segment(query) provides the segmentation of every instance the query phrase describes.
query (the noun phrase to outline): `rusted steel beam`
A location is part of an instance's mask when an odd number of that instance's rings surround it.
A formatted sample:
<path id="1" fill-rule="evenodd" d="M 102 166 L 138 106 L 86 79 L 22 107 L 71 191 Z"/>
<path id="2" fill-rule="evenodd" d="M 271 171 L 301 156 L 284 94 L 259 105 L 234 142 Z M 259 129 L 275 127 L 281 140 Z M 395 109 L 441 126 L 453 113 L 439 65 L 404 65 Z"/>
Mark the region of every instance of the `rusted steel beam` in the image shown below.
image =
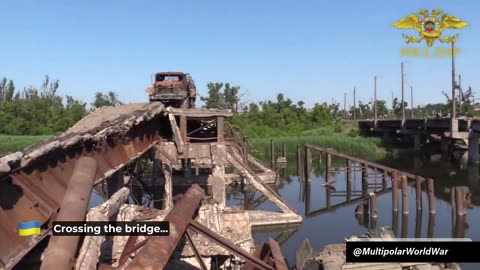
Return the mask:
<path id="1" fill-rule="evenodd" d="M 285 260 L 283 256 L 279 245 L 274 239 L 270 238 L 269 239 L 269 246 L 272 253 L 273 260 L 275 264 L 275 269 L 278 270 L 288 270 L 288 266 L 286 265 Z"/>
<path id="2" fill-rule="evenodd" d="M 84 221 L 97 169 L 97 164 L 96 160 L 90 157 L 81 157 L 76 163 L 59 212 L 56 221 Z M 77 248 L 79 236 L 52 236 L 49 242 L 41 268 L 42 270 L 59 269 L 71 269 L 73 261 Z"/>
<path id="3" fill-rule="evenodd" d="M 258 245 L 257 246 L 252 255 L 257 258 L 262 259 L 261 256 L 266 245 L 264 244 L 266 243 L 261 243 Z M 249 261 L 247 261 L 243 267 L 242 266 L 241 270 L 254 270 L 256 269 L 255 264 Z"/>
<path id="4" fill-rule="evenodd" d="M 226 249 L 234 253 L 240 257 L 255 264 L 255 266 L 261 269 L 276 270 L 274 268 L 258 258 L 257 258 L 241 248 L 237 246 L 229 240 L 217 234 L 205 226 L 194 220 L 191 220 L 189 226 L 193 230 L 198 233 L 206 237 L 220 245 Z"/>
<path id="5" fill-rule="evenodd" d="M 202 269 L 202 270 L 206 270 L 208 269 L 199 252 L 197 248 L 194 244 L 192 240 L 191 235 L 189 232 L 189 229 L 187 229 L 185 233 L 185 234 L 187 238 L 188 242 L 190 245 L 191 246 L 196 258 L 200 265 Z"/>
<path id="6" fill-rule="evenodd" d="M 160 236 L 152 237 L 150 241 L 145 246 L 135 257 L 132 262 L 128 265 L 127 269 L 163 269 L 168 261 L 183 235 L 199 204 L 205 193 L 203 189 L 195 183 L 187 191 L 177 203 L 164 220 L 170 222 L 170 234 L 167 236 Z"/>

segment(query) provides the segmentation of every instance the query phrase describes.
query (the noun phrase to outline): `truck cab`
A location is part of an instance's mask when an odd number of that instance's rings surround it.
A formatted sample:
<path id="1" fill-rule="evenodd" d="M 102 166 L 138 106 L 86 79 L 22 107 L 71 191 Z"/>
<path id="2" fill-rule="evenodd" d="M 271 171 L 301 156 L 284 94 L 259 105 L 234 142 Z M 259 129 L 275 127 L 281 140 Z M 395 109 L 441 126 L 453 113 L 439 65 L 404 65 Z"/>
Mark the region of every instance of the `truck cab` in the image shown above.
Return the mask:
<path id="1" fill-rule="evenodd" d="M 149 98 L 150 102 L 154 102 L 158 101 L 163 103 L 167 106 L 179 107 L 182 108 L 193 108 L 195 104 L 196 94 L 196 88 L 193 80 L 188 73 L 178 72 L 160 72 L 155 74 L 153 86 L 146 89 L 149 94 Z"/>

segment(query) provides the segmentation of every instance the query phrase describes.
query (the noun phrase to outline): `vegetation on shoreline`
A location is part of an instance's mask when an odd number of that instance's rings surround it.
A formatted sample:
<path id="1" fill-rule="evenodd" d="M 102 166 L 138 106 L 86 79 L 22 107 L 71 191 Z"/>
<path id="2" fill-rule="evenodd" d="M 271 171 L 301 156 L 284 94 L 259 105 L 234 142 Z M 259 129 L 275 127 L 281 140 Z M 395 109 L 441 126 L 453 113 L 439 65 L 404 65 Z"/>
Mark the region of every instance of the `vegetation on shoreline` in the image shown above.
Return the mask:
<path id="1" fill-rule="evenodd" d="M 29 146 L 44 140 L 51 138 L 52 136 L 48 135 L 30 136 L 22 136 L 14 135 L 16 136 L 6 135 L 0 135 L 0 155 L 5 154 L 11 152 L 21 151 L 22 150 Z"/>
<path id="2" fill-rule="evenodd" d="M 336 151 L 366 159 L 373 160 L 384 158 L 385 153 L 385 149 L 382 145 L 381 139 L 377 138 L 353 137 L 349 136 L 346 134 L 331 134 L 318 136 L 313 135 L 303 136 L 296 136 L 269 138 L 256 138 L 251 140 L 251 143 L 254 149 L 260 157 L 269 157 L 270 140 L 274 140 L 275 148 L 276 153 L 281 153 L 282 145 L 286 145 L 288 155 L 296 154 L 296 147 L 308 144 L 312 144 L 319 145 L 323 147 L 335 149 Z"/>

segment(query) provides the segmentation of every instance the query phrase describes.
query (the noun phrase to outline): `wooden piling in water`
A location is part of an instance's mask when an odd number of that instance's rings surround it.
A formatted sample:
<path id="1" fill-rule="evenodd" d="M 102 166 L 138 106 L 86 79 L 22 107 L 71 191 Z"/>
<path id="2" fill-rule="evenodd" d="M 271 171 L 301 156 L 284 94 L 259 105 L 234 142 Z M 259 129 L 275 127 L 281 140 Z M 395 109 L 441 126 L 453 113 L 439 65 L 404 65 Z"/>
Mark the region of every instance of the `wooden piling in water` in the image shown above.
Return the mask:
<path id="1" fill-rule="evenodd" d="M 387 179 L 388 175 L 387 171 L 383 170 L 382 179 L 382 190 L 386 190 L 387 188 Z"/>
<path id="2" fill-rule="evenodd" d="M 286 158 L 287 156 L 287 148 L 285 142 L 282 147 L 282 156 Z"/>
<path id="3" fill-rule="evenodd" d="M 434 214 L 436 213 L 435 204 L 436 204 L 434 192 L 434 184 L 433 179 L 429 178 L 427 180 L 428 202 L 429 206 L 429 213 Z"/>
<path id="4" fill-rule="evenodd" d="M 309 147 L 305 147 L 305 176 L 307 181 L 311 181 L 311 158 L 312 160 L 311 150 Z"/>
<path id="5" fill-rule="evenodd" d="M 372 193 L 370 193 L 369 201 L 370 205 L 370 217 L 374 219 L 378 218 L 377 217 L 377 202 L 376 195 L 373 191 Z"/>
<path id="6" fill-rule="evenodd" d="M 361 164 L 362 170 L 361 176 L 362 180 L 362 184 L 365 180 L 366 181 L 368 170 L 368 166 L 364 164 Z"/>
<path id="7" fill-rule="evenodd" d="M 456 215 L 458 216 L 462 216 L 466 214 L 465 207 L 465 202 L 464 204 L 465 198 L 464 193 L 462 187 L 455 187 L 454 192 L 455 190 L 455 197 L 456 211 Z"/>
<path id="8" fill-rule="evenodd" d="M 435 213 L 430 213 L 429 216 L 428 220 L 427 233 L 427 238 L 433 238 L 434 236 L 435 218 Z"/>
<path id="9" fill-rule="evenodd" d="M 409 211 L 408 206 L 408 181 L 406 176 L 404 175 L 401 176 L 402 194 L 402 212 L 404 215 L 408 215 Z"/>
<path id="10" fill-rule="evenodd" d="M 415 238 L 421 238 L 422 224 L 422 213 L 421 211 L 417 211 L 416 215 L 415 226 Z"/>
<path id="11" fill-rule="evenodd" d="M 392 211 L 392 230 L 395 236 L 396 238 L 398 234 L 398 224 L 399 216 L 398 211 Z"/>
<path id="12" fill-rule="evenodd" d="M 352 181 L 352 174 L 351 161 L 348 159 L 346 159 L 346 169 L 347 181 L 350 182 Z"/>
<path id="13" fill-rule="evenodd" d="M 409 215 L 407 214 L 402 214 L 401 234 L 401 238 L 407 238 L 408 236 L 408 223 Z"/>
<path id="14" fill-rule="evenodd" d="M 416 207 L 417 211 L 422 211 L 422 180 L 418 177 L 416 177 L 415 182 L 416 180 L 416 185 L 415 190 L 416 188 Z"/>
<path id="15" fill-rule="evenodd" d="M 398 212 L 399 199 L 398 196 L 398 172 L 394 172 L 393 174 L 392 172 L 392 181 L 391 179 L 392 185 L 392 209 L 394 212 Z"/>

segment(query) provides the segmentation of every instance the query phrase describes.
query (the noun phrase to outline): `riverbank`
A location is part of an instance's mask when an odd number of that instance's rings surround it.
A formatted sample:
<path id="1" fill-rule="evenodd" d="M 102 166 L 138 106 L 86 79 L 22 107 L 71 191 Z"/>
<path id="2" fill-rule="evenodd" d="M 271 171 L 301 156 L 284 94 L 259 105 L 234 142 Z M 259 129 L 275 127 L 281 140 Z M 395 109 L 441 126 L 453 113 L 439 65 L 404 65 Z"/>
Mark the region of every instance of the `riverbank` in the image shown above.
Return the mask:
<path id="1" fill-rule="evenodd" d="M 283 144 L 287 145 L 288 152 L 296 152 L 296 148 L 305 144 L 312 144 L 319 145 L 323 147 L 332 148 L 340 152 L 370 160 L 375 160 L 384 158 L 386 154 L 385 146 L 381 139 L 382 138 L 370 137 L 363 137 L 359 136 L 357 130 L 340 126 L 329 126 L 316 129 L 303 131 L 299 136 L 284 136 L 268 138 L 255 138 L 249 139 L 253 147 L 258 153 L 260 156 L 266 153 L 265 149 L 269 149 L 271 139 L 275 142 L 276 151 L 280 151 Z"/>

